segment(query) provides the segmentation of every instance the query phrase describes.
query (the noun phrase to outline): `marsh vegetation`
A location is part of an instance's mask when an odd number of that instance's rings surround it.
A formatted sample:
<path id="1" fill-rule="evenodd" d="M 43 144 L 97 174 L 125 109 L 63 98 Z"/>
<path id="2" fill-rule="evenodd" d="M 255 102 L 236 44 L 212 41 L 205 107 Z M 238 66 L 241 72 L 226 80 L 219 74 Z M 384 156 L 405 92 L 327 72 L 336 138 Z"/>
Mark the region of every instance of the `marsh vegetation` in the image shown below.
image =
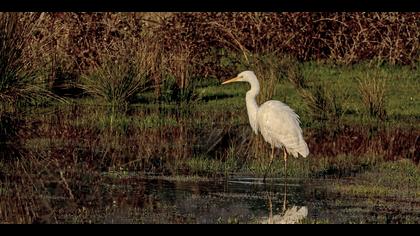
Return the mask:
<path id="1" fill-rule="evenodd" d="M 417 13 L 291 13 L 277 14 L 245 13 L 173 13 L 169 14 L 121 13 L 0 13 L 0 223 L 257 223 L 268 214 L 267 195 L 274 196 L 273 208 L 279 211 L 283 194 L 283 159 L 276 159 L 269 174 L 272 186 L 260 184 L 259 180 L 269 162 L 270 147 L 250 130 L 244 99 L 248 85 L 220 86 L 220 82 L 246 69 L 254 69 L 261 82 L 262 92 L 258 98 L 259 102 L 274 99 L 285 102 L 300 115 L 305 138 L 311 153 L 307 159 L 291 159 L 287 174 L 291 179 L 288 204 L 308 207 L 310 216 L 302 223 L 420 223 L 420 95 L 418 91 L 420 83 L 419 54 Z"/>

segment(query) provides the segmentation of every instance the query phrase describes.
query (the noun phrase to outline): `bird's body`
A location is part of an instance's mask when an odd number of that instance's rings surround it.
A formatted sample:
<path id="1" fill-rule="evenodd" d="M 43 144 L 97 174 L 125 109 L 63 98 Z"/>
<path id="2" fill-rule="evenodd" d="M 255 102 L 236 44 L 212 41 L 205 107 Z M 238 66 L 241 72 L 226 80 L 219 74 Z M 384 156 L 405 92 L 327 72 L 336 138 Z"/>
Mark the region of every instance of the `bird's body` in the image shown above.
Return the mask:
<path id="1" fill-rule="evenodd" d="M 287 152 L 297 158 L 299 154 L 304 157 L 305 157 L 310 153 L 306 143 L 303 138 L 302 131 L 299 125 L 299 116 L 288 106 L 280 101 L 270 100 L 259 107 L 257 114 L 257 119 L 259 130 L 265 141 L 278 148 L 285 148 Z"/>
<path id="2" fill-rule="evenodd" d="M 251 89 L 246 93 L 246 103 L 249 120 L 251 127 L 257 135 L 259 131 L 266 142 L 270 143 L 272 147 L 271 161 L 273 160 L 275 147 L 280 148 L 284 148 L 285 152 L 284 153 L 285 164 L 286 166 L 287 152 L 297 158 L 300 155 L 304 157 L 308 157 L 309 150 L 307 145 L 303 138 L 302 131 L 300 125 L 299 116 L 288 106 L 280 101 L 272 100 L 266 102 L 259 106 L 256 101 L 256 96 L 259 94 L 260 88 L 258 80 L 253 71 L 244 71 L 234 78 L 223 83 L 224 84 L 234 82 L 247 82 L 251 85 Z"/>

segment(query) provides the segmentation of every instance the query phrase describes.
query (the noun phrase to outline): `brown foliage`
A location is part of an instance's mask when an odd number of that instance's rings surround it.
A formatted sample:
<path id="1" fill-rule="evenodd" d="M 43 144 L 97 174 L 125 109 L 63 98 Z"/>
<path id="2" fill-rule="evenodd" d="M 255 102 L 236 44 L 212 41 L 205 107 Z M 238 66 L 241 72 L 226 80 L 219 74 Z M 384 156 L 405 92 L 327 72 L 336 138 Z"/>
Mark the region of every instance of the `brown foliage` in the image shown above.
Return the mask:
<path id="1" fill-rule="evenodd" d="M 37 29 L 33 32 L 32 42 L 24 53 L 38 59 L 33 61 L 36 66 L 44 68 L 47 75 L 52 81 L 65 72 L 72 74 L 76 78 L 90 69 L 94 65 L 100 62 L 102 55 L 120 50 L 121 42 L 153 41 L 157 45 L 150 48 L 155 56 L 154 72 L 153 77 L 156 85 L 161 84 L 164 58 L 170 59 L 181 50 L 189 54 L 188 60 L 190 76 L 227 76 L 237 72 L 237 67 L 228 64 L 248 60 L 252 54 L 273 54 L 279 56 L 288 55 L 301 61 L 316 60 L 328 60 L 341 64 L 349 64 L 364 60 L 377 60 L 393 64 L 416 64 L 419 60 L 419 13 L 403 13 L 391 12 L 383 13 L 371 12 L 367 13 L 359 12 L 344 13 L 324 12 L 288 12 L 284 13 L 226 12 L 172 13 L 165 14 L 153 13 L 67 13 L 37 13 Z M 222 60 L 228 57 L 233 61 L 223 64 Z M 173 68 L 177 65 L 168 64 L 165 68 Z M 169 63 L 176 60 L 165 60 Z"/>
<path id="2" fill-rule="evenodd" d="M 419 58 L 419 27 L 418 23 L 419 13 L 363 13 L 359 12 L 345 13 L 321 13 L 304 12 L 300 13 L 178 13 L 171 16 L 159 27 L 165 48 L 169 49 L 174 45 L 182 43 L 189 46 L 201 60 L 210 55 L 212 47 L 221 48 L 240 52 L 246 57 L 248 53 L 267 53 L 288 54 L 304 61 L 316 59 L 329 59 L 339 63 L 349 64 L 362 60 L 376 59 L 384 60 L 392 64 L 398 63 L 407 64 L 415 63 Z M 218 67 L 220 55 L 214 55 L 215 57 L 212 63 L 201 65 L 201 70 L 208 73 Z"/>

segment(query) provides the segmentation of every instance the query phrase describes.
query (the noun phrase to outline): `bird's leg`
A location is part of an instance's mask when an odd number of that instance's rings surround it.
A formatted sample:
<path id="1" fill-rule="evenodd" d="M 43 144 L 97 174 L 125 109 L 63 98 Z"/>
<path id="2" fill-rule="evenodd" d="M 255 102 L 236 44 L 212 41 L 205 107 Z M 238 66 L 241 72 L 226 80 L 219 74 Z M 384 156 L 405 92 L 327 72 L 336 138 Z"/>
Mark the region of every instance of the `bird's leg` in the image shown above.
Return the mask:
<path id="1" fill-rule="evenodd" d="M 271 164 L 274 158 L 275 147 L 276 146 L 272 145 L 272 150 L 270 160 L 270 164 Z"/>
<path id="2" fill-rule="evenodd" d="M 271 192 L 267 194 L 268 198 L 269 212 L 269 215 L 268 224 L 273 224 L 273 216 L 272 205 Z"/>
<path id="3" fill-rule="evenodd" d="M 283 212 L 286 212 L 287 194 L 287 181 L 285 178 L 284 184 L 284 188 L 283 203 Z"/>
<path id="4" fill-rule="evenodd" d="M 284 172 L 285 176 L 284 183 L 284 191 L 283 208 L 284 213 L 286 210 L 287 194 L 287 153 L 285 148 L 283 148 L 284 156 Z"/>
<path id="5" fill-rule="evenodd" d="M 266 170 L 263 178 L 263 182 L 265 182 L 267 174 L 271 167 L 272 163 L 274 159 L 275 146 L 273 144 L 272 146 L 272 150 L 270 158 L 270 162 L 268 168 Z"/>
<path id="6" fill-rule="evenodd" d="M 287 181 L 287 153 L 285 148 L 283 148 L 284 156 L 284 172 L 285 178 Z"/>

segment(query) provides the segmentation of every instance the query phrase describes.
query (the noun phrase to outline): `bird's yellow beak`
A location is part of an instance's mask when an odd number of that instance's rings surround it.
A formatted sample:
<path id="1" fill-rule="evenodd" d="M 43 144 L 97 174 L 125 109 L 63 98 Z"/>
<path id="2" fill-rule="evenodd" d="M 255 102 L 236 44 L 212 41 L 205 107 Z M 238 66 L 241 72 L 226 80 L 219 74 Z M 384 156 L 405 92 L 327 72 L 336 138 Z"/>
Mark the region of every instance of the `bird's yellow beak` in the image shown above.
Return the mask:
<path id="1" fill-rule="evenodd" d="M 238 82 L 236 81 L 240 78 L 236 77 L 235 78 L 228 80 L 222 83 L 222 85 L 234 82 Z"/>

